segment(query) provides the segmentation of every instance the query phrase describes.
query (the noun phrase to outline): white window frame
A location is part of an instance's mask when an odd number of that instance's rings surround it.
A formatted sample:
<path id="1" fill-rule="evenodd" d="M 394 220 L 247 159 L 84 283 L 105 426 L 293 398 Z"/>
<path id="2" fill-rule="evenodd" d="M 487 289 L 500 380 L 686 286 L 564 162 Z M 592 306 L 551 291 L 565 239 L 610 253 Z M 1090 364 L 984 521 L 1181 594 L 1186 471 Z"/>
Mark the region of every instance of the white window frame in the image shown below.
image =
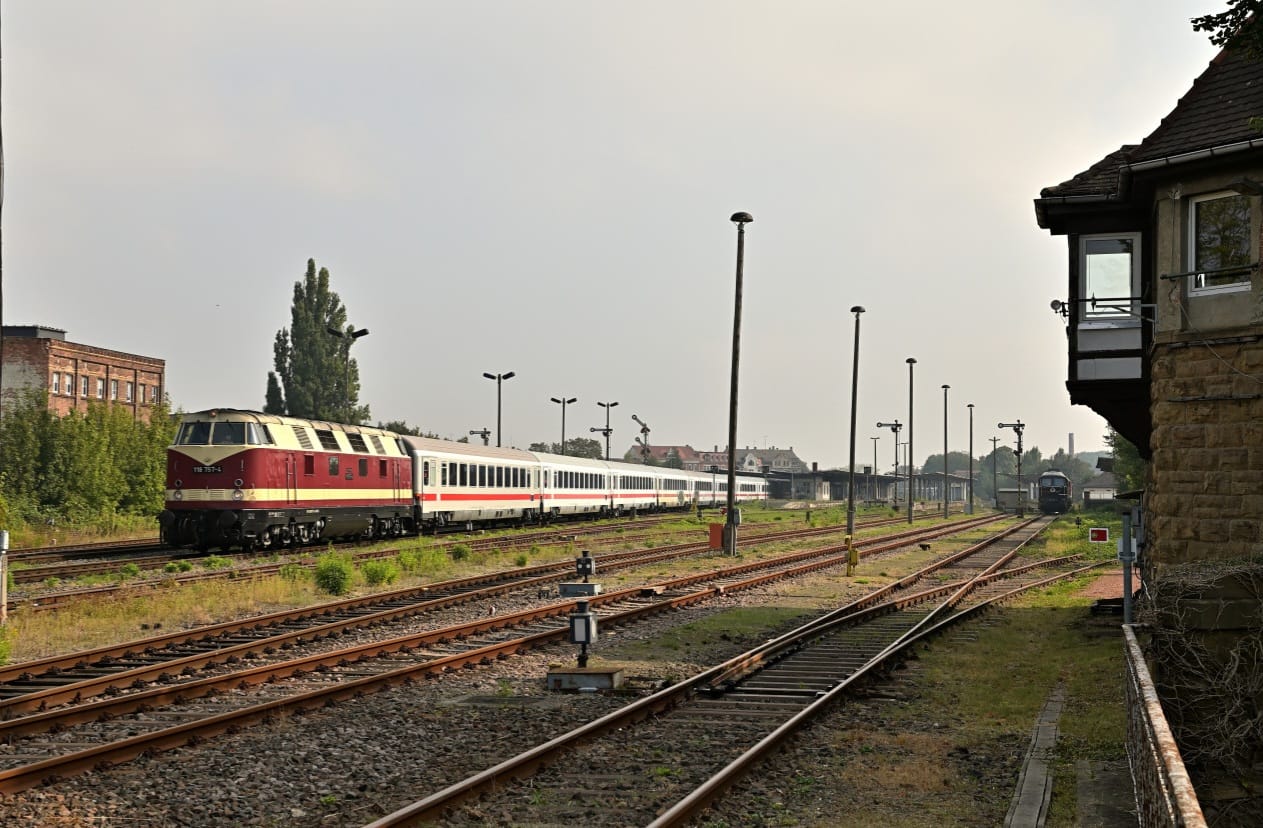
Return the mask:
<path id="1" fill-rule="evenodd" d="M 53 371 L 51 378 L 51 393 L 54 395 L 59 395 L 61 386 L 61 371 Z"/>
<path id="2" fill-rule="evenodd" d="M 1196 206 L 1201 203 L 1228 197 L 1243 197 L 1240 193 L 1230 190 L 1224 190 L 1188 197 L 1188 208 L 1185 256 L 1189 273 L 1188 292 L 1190 297 L 1196 297 L 1250 291 L 1252 284 L 1248 273 L 1244 281 L 1206 287 L 1197 287 L 1197 264 L 1194 259 L 1196 248 Z M 1256 241 L 1257 231 L 1256 211 L 1252 199 L 1248 199 L 1251 213 L 1250 244 L 1248 259 L 1252 262 L 1257 261 Z"/>
<path id="3" fill-rule="evenodd" d="M 111 379 L 109 387 L 110 391 L 110 401 L 118 401 L 119 383 L 118 379 Z"/>
<path id="4" fill-rule="evenodd" d="M 134 383 L 130 381 L 125 383 L 125 401 L 129 403 L 133 401 L 134 395 Z"/>
<path id="5" fill-rule="evenodd" d="M 106 389 L 105 379 L 98 377 L 97 380 L 97 399 L 105 400 L 105 387 Z"/>
<path id="6" fill-rule="evenodd" d="M 91 391 L 91 377 L 85 374 L 81 376 L 81 397 L 86 399 L 90 397 Z"/>
<path id="7" fill-rule="evenodd" d="M 1141 232 L 1131 232 L 1082 235 L 1078 242 L 1078 276 L 1079 290 L 1078 327 L 1082 329 L 1094 329 L 1136 327 L 1140 326 L 1141 264 Z M 1127 313 L 1106 317 L 1089 317 L 1091 295 L 1088 291 L 1087 278 L 1088 241 L 1129 240 L 1132 244 L 1132 254 L 1129 296 L 1129 309 Z"/>

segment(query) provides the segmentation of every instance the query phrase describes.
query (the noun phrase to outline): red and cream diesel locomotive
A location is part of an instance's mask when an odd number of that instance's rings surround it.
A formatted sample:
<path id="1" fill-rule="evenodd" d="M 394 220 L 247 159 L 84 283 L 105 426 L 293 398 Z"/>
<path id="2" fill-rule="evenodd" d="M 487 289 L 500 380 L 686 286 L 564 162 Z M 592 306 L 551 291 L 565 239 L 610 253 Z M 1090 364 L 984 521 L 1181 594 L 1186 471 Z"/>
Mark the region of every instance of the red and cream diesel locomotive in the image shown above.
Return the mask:
<path id="1" fill-rule="evenodd" d="M 158 516 L 164 542 L 171 546 L 264 548 L 280 545 L 300 545 L 335 538 L 400 536 L 412 530 L 412 458 L 395 433 L 384 430 L 220 408 L 185 415 L 167 454 L 165 510 Z"/>
<path id="2" fill-rule="evenodd" d="M 449 525 L 544 522 L 573 515 L 604 515 L 721 505 L 727 498 L 727 476 L 406 436 L 379 429 L 220 408 L 186 415 L 168 452 L 166 507 L 159 517 L 164 542 L 174 546 L 263 548 L 357 538 L 388 538 Z M 761 476 L 738 474 L 734 501 L 766 500 L 768 487 Z"/>

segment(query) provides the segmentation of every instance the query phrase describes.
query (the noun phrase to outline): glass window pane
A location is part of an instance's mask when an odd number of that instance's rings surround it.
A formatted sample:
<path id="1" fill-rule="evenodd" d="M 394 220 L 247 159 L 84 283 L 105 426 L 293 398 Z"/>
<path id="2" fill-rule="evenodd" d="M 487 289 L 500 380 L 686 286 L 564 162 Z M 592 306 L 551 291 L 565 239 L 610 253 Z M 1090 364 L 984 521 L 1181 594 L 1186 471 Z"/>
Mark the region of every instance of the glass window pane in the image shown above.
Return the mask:
<path id="1" fill-rule="evenodd" d="M 1120 238 L 1116 239 L 1089 239 L 1085 241 L 1085 286 L 1083 315 L 1088 318 L 1129 316 L 1131 303 L 1129 298 L 1132 294 L 1131 278 L 1133 267 L 1134 243 L 1131 239 Z"/>
<path id="2" fill-rule="evenodd" d="M 1250 199 L 1243 195 L 1232 195 L 1193 202 L 1193 248 L 1194 258 L 1192 270 L 1199 271 L 1248 266 L 1251 262 L 1250 226 L 1251 222 Z M 1250 280 L 1248 273 L 1216 275 L 1199 273 L 1194 279 L 1194 288 L 1221 286 Z"/>

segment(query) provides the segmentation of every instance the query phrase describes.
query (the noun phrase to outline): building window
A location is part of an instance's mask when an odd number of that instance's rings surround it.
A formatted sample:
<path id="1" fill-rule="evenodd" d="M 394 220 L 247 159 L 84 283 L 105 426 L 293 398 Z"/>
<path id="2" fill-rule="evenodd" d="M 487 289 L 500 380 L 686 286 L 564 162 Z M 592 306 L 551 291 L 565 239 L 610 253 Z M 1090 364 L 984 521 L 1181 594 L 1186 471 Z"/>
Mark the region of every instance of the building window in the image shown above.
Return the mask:
<path id="1" fill-rule="evenodd" d="M 86 398 L 90 397 L 91 385 L 91 378 L 85 375 L 81 377 L 81 397 Z"/>
<path id="2" fill-rule="evenodd" d="M 127 382 L 125 385 L 125 398 L 126 402 L 132 402 L 134 394 L 134 384 L 131 382 Z"/>
<path id="3" fill-rule="evenodd" d="M 155 404 L 158 402 L 159 394 L 159 390 L 157 385 L 151 387 L 151 394 L 150 401 Z"/>
<path id="4" fill-rule="evenodd" d="M 97 383 L 96 395 L 98 399 L 105 399 L 105 380 L 102 378 L 97 378 L 96 385 Z"/>
<path id="5" fill-rule="evenodd" d="M 1103 236 L 1084 236 L 1080 243 L 1080 297 L 1079 316 L 1080 322 L 1131 320 L 1138 323 L 1137 307 L 1140 278 L 1139 233 Z"/>
<path id="6" fill-rule="evenodd" d="M 142 383 L 138 385 L 138 401 L 143 403 L 147 400 L 146 393 L 146 385 Z"/>
<path id="7" fill-rule="evenodd" d="M 53 395 L 60 394 L 60 387 L 61 373 L 53 373 L 51 379 L 51 390 Z"/>
<path id="8" fill-rule="evenodd" d="M 75 391 L 74 375 L 68 373 L 63 375 L 63 388 L 65 395 L 74 397 Z"/>
<path id="9" fill-rule="evenodd" d="M 1197 295 L 1245 290 L 1249 289 L 1253 258 L 1251 226 L 1253 221 L 1250 197 L 1229 191 L 1191 198 L 1189 202 L 1189 237 L 1188 241 L 1190 281 L 1190 294 Z"/>
<path id="10" fill-rule="evenodd" d="M 119 391 L 119 381 L 113 378 L 110 382 L 110 400 L 117 400 Z"/>

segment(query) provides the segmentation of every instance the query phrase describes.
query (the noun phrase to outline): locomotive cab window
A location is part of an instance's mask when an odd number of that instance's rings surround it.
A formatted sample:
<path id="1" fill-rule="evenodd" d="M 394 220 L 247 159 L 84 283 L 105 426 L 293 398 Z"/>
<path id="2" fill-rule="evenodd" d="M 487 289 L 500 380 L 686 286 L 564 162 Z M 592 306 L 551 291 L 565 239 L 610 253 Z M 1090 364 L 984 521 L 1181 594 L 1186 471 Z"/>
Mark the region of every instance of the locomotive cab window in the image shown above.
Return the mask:
<path id="1" fill-rule="evenodd" d="M 328 459 L 329 476 L 337 476 L 339 471 L 339 457 L 335 455 L 331 455 Z"/>
<path id="2" fill-rule="evenodd" d="M 246 441 L 245 430 L 245 423 L 239 422 L 216 422 L 212 434 L 212 445 L 244 445 Z"/>
<path id="3" fill-rule="evenodd" d="M 180 445 L 206 445 L 210 444 L 211 422 L 188 422 L 182 426 L 176 442 Z"/>
<path id="4" fill-rule="evenodd" d="M 362 458 L 358 460 L 358 473 L 360 477 L 368 477 L 368 463 L 367 459 Z"/>
<path id="5" fill-rule="evenodd" d="M 379 477 L 385 478 L 388 474 L 388 470 L 387 461 L 384 459 L 379 459 L 378 463 L 379 473 Z M 425 481 L 428 485 L 429 480 L 428 476 L 429 472 L 429 464 L 427 461 L 424 465 L 425 473 Z"/>

